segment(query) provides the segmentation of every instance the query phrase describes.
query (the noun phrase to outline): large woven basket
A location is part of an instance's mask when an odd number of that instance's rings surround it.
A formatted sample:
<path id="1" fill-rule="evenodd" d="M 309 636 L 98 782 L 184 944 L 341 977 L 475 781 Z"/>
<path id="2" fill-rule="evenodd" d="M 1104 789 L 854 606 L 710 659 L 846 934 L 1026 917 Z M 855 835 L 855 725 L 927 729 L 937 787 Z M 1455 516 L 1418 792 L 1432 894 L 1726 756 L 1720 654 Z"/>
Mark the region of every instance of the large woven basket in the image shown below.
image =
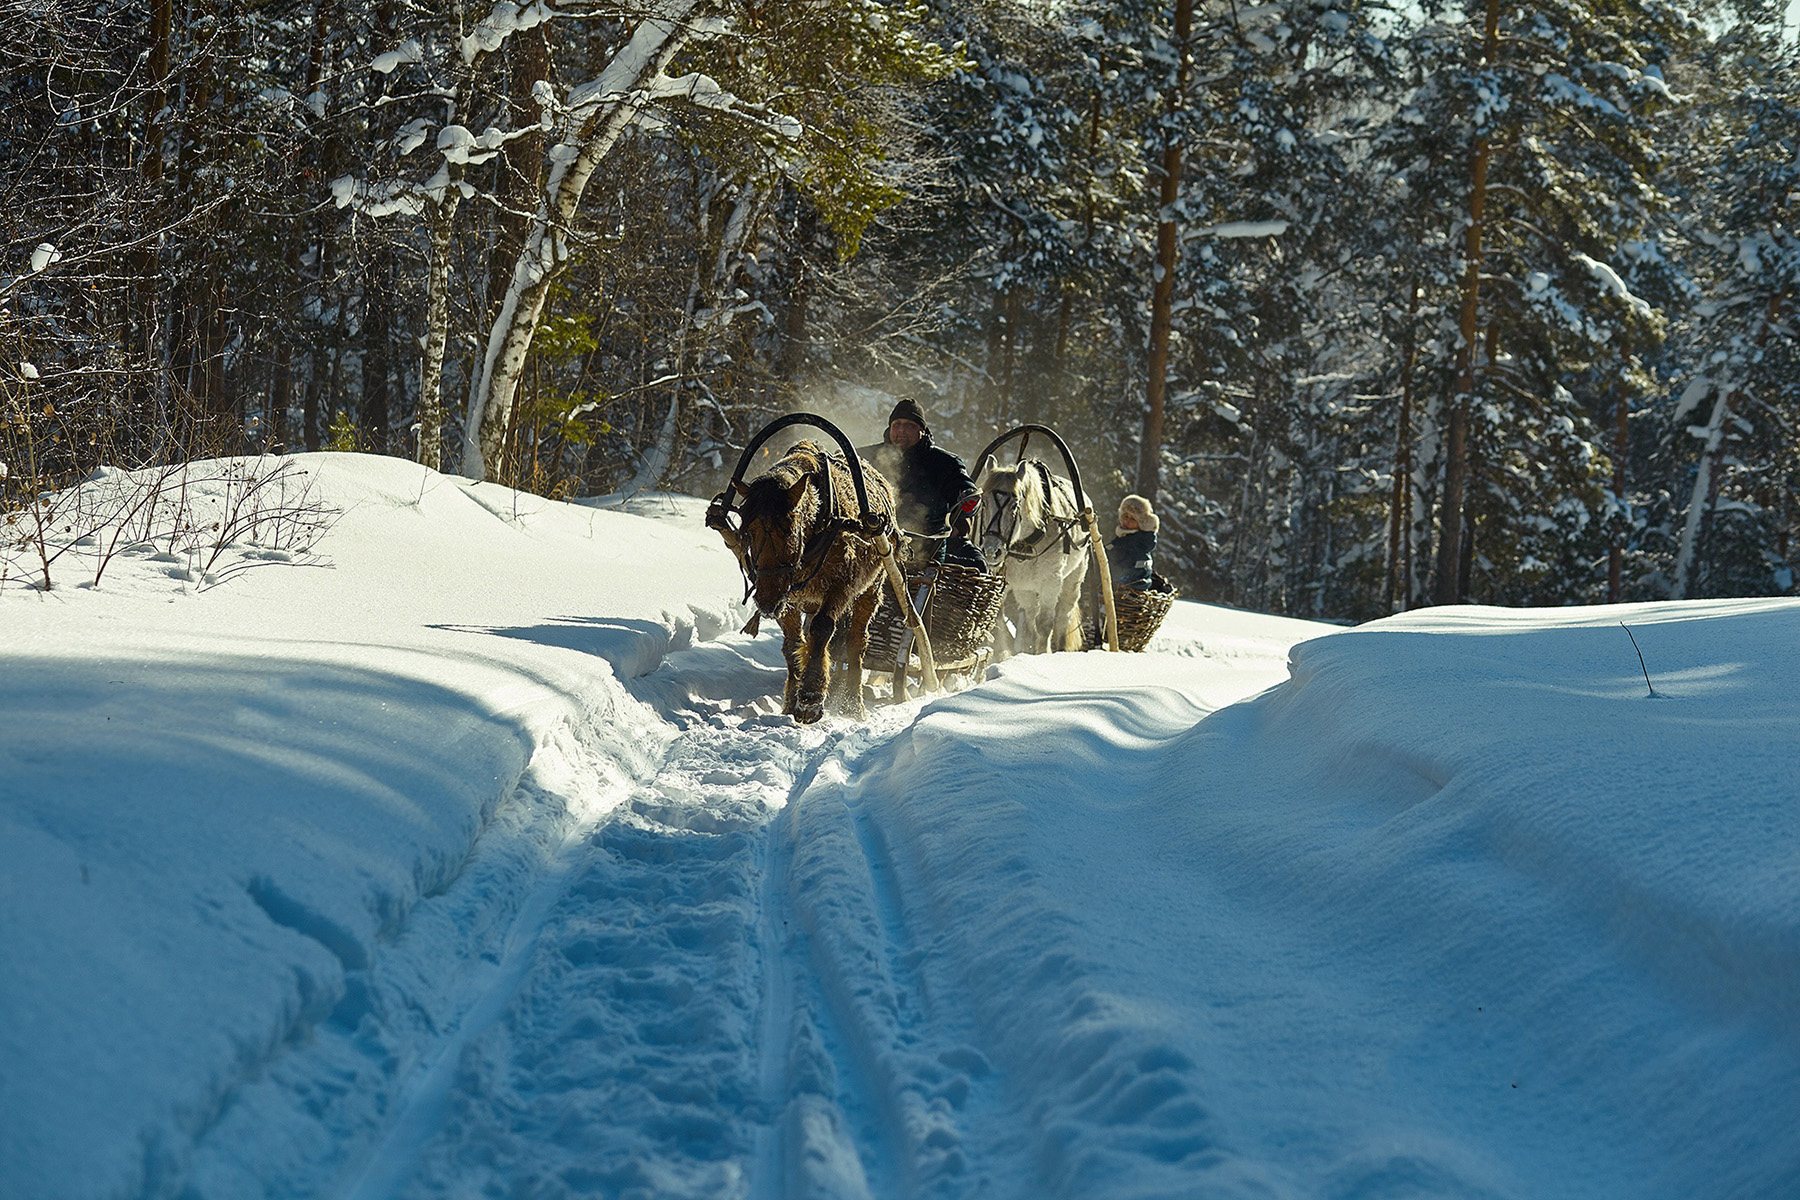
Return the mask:
<path id="1" fill-rule="evenodd" d="M 1155 575 L 1152 589 L 1114 587 L 1114 600 L 1118 623 L 1119 650 L 1131 652 L 1143 651 L 1160 626 L 1179 594 L 1178 590 L 1160 575 Z M 1084 628 L 1086 649 L 1102 648 L 1106 645 L 1103 615 L 1087 622 Z"/>
<path id="2" fill-rule="evenodd" d="M 926 588 L 921 614 L 930 640 L 936 667 L 946 670 L 972 662 L 989 643 L 1000 612 L 1006 584 L 1000 576 L 962 565 L 948 562 L 907 568 L 905 575 L 910 593 L 916 598 Z M 887 587 L 883 589 L 882 601 L 871 622 L 864 662 L 869 669 L 894 671 L 899 665 L 899 655 L 907 629 L 903 615 Z"/>

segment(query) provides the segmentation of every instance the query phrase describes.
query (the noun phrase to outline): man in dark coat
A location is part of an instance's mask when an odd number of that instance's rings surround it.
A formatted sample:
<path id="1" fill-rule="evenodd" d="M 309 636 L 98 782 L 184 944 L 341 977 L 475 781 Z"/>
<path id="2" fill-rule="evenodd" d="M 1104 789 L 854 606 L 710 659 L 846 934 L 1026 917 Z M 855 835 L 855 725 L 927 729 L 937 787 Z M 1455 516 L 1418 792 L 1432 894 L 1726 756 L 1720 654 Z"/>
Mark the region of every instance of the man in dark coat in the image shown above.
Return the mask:
<path id="1" fill-rule="evenodd" d="M 985 570 L 986 566 L 978 550 L 968 540 L 970 522 L 978 494 L 966 466 L 958 456 L 933 444 L 923 411 L 914 399 L 902 398 L 892 410 L 883 442 L 860 450 L 859 454 L 873 465 L 895 486 L 898 523 L 905 531 L 935 536 L 949 532 L 947 558 Z"/>

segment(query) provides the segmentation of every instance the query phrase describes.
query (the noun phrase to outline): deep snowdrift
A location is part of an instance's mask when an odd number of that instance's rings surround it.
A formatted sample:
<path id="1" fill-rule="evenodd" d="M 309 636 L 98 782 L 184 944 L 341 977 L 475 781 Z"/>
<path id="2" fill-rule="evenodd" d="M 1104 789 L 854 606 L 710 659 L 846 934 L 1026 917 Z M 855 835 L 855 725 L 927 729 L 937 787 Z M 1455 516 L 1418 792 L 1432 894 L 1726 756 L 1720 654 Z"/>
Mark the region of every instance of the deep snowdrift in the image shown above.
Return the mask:
<path id="1" fill-rule="evenodd" d="M 656 499 L 624 513 L 548 503 L 376 457 L 303 456 L 320 497 L 343 511 L 311 566 L 234 546 L 215 585 L 148 547 L 121 555 L 98 589 L 0 590 L 0 956 L 0 1193 L 9 1196 L 1248 1196 L 1771 1197 L 1800 1191 L 1800 844 L 1796 604 L 1733 602 L 1556 611 L 1441 610 L 1344 630 L 1181 604 L 1149 655 L 1016 659 L 960 693 L 803 729 L 772 713 L 782 674 L 775 639 L 737 636 L 739 581 L 692 500 Z M 1658 694 L 1650 698 L 1623 620 L 1636 634 Z"/>
<path id="2" fill-rule="evenodd" d="M 1800 825 L 1795 670 L 1800 607 L 1741 602 L 1524 614 L 1471 608 L 1395 619 L 1296 646 L 1290 683 L 1199 721 L 1201 691 L 1164 666 L 1152 685 L 1102 660 L 1032 662 L 936 707 L 864 766 L 847 808 L 891 851 L 913 943 L 932 946 L 932 990 L 962 989 L 980 1016 L 983 1048 L 1028 1101 L 1032 1164 L 1060 1195 L 1182 1194 L 1765 1197 L 1800 1194 Z M 1620 618 L 1631 621 L 1658 687 L 1652 700 Z"/>

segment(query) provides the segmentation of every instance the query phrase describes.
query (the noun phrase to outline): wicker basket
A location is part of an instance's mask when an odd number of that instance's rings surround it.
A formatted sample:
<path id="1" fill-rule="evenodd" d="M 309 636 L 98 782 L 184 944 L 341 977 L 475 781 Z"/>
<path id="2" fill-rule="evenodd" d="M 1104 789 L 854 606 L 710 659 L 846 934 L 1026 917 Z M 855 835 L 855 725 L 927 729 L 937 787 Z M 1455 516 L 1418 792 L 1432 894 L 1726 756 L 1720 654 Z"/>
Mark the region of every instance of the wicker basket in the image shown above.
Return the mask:
<path id="1" fill-rule="evenodd" d="M 923 587 L 926 595 L 920 609 L 938 670 L 945 670 L 972 663 L 989 642 L 1001 609 L 1006 584 L 1001 576 L 949 562 L 907 568 L 905 572 L 909 592 L 917 599 Z M 864 663 L 869 669 L 893 671 L 899 666 L 898 659 L 907 629 L 903 614 L 886 587 L 870 625 Z"/>
<path id="2" fill-rule="evenodd" d="M 1118 624 L 1119 650 L 1139 653 L 1144 650 L 1164 619 L 1180 592 L 1161 575 L 1154 575 L 1151 589 L 1114 587 L 1114 600 Z M 1106 644 L 1103 614 L 1084 625 L 1084 640 L 1086 649 L 1104 648 Z"/>

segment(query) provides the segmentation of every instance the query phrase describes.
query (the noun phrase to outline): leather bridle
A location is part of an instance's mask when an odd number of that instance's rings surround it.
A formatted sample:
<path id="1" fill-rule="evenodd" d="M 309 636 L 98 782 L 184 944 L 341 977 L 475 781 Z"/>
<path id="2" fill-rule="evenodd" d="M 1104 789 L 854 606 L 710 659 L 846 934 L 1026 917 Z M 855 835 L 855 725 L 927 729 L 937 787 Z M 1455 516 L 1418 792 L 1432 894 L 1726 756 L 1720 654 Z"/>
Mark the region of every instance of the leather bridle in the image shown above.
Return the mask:
<path id="1" fill-rule="evenodd" d="M 1030 561 L 1052 549 L 1059 531 L 1063 542 L 1063 554 L 1072 550 L 1071 530 L 1077 518 L 1056 517 L 1052 510 L 1052 499 L 1055 493 L 1049 468 L 1041 460 L 1033 459 L 1027 461 L 1037 472 L 1043 492 L 1046 524 L 1023 539 L 1014 541 L 1022 514 L 1016 489 L 1005 493 L 1005 499 L 995 504 L 995 512 L 982 530 L 981 537 L 984 543 L 990 535 L 1000 539 L 1001 549 L 994 570 L 999 571 L 1009 557 Z M 1003 530 L 1002 523 L 1010 509 L 1013 518 L 1011 527 Z M 984 492 L 983 503 L 988 498 Z"/>
<path id="2" fill-rule="evenodd" d="M 806 588 L 818 577 L 838 535 L 861 528 L 859 522 L 837 516 L 830 455 L 821 454 L 822 470 L 818 476 L 810 473 L 802 477 L 821 491 L 822 501 L 817 526 L 807 539 L 798 558 L 792 562 L 766 567 L 757 567 L 762 548 L 761 540 L 750 537 L 744 529 L 742 515 L 738 513 L 738 525 L 734 532 L 743 545 L 744 553 L 739 556 L 740 569 L 745 581 L 744 603 L 750 602 L 760 578 L 787 574 L 789 578 L 775 607 L 778 612 L 789 596 Z M 797 581 L 792 577 L 804 570 L 804 577 Z"/>

